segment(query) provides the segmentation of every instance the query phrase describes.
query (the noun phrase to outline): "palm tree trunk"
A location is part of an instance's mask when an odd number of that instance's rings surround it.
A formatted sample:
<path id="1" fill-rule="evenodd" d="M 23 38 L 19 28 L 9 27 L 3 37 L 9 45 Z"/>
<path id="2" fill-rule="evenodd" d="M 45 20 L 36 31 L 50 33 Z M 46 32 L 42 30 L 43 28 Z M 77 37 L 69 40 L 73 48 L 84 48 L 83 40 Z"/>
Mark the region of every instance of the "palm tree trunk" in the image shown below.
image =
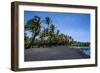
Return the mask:
<path id="1" fill-rule="evenodd" d="M 32 38 L 32 39 L 30 43 L 26 48 L 27 49 L 31 48 L 33 42 L 34 42 L 36 35 L 35 33 L 33 37 Z"/>

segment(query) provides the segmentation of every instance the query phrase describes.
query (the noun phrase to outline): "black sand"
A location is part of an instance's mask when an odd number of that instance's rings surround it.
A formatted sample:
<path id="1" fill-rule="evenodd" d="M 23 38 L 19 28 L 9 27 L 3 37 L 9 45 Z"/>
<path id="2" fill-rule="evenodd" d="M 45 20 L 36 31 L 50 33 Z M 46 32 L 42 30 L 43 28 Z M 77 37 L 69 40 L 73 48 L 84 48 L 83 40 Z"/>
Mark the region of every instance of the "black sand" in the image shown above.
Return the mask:
<path id="1" fill-rule="evenodd" d="M 57 46 L 55 47 L 48 47 L 42 48 L 44 47 L 40 48 L 35 48 L 25 49 L 24 54 L 24 61 L 38 61 L 51 60 L 58 60 L 71 59 L 81 59 L 90 58 L 88 57 L 83 54 L 82 54 L 81 50 L 74 48 L 69 48 L 65 46 Z"/>

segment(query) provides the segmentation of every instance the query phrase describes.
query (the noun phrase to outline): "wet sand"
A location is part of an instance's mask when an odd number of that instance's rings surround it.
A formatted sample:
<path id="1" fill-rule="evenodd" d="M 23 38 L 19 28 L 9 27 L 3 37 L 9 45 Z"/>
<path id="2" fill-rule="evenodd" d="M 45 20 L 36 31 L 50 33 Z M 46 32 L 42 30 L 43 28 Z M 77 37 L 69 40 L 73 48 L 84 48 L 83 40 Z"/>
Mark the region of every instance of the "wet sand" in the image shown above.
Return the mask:
<path id="1" fill-rule="evenodd" d="M 70 48 L 66 46 L 55 46 L 57 47 L 52 46 L 54 47 L 46 47 L 42 48 L 44 47 L 40 48 L 35 48 L 25 49 L 24 54 L 24 61 L 40 61 L 53 60 L 58 60 L 71 59 L 82 59 L 89 58 L 89 57 L 81 53 L 83 52 L 79 49 L 75 48 Z"/>

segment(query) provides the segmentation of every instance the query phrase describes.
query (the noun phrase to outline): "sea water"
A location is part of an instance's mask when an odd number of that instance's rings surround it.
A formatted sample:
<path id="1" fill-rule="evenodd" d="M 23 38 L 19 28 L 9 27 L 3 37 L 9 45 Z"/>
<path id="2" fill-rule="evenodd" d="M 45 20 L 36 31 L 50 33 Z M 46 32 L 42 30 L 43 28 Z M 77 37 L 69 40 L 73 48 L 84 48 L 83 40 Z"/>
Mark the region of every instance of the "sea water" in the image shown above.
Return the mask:
<path id="1" fill-rule="evenodd" d="M 82 50 L 83 54 L 88 55 L 86 56 L 90 56 L 90 47 L 87 47 L 83 46 L 79 48 L 83 49 Z"/>

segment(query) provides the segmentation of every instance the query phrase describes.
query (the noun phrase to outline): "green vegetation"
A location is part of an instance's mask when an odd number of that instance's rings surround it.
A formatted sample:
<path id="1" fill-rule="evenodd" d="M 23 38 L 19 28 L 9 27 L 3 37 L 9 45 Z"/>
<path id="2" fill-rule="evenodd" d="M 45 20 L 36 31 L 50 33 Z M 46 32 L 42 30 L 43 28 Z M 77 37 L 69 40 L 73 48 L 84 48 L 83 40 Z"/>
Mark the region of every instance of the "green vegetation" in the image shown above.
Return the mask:
<path id="1" fill-rule="evenodd" d="M 50 17 L 45 17 L 45 19 L 42 19 L 38 16 L 34 16 L 33 18 L 29 20 L 25 26 L 24 41 L 25 41 L 24 46 L 25 44 L 25 48 L 36 47 L 46 47 L 50 46 L 48 47 L 61 45 L 72 46 L 88 46 L 91 44 L 88 42 L 80 42 L 74 41 L 74 40 L 71 36 L 67 35 L 66 36 L 63 32 L 62 34 L 58 28 L 57 30 L 57 28 L 53 23 L 53 22 Z M 32 37 L 31 38 L 27 35 L 26 31 L 27 33 L 27 31 L 31 33 L 32 33 Z M 43 27 L 40 25 L 44 24 L 46 27 Z"/>

